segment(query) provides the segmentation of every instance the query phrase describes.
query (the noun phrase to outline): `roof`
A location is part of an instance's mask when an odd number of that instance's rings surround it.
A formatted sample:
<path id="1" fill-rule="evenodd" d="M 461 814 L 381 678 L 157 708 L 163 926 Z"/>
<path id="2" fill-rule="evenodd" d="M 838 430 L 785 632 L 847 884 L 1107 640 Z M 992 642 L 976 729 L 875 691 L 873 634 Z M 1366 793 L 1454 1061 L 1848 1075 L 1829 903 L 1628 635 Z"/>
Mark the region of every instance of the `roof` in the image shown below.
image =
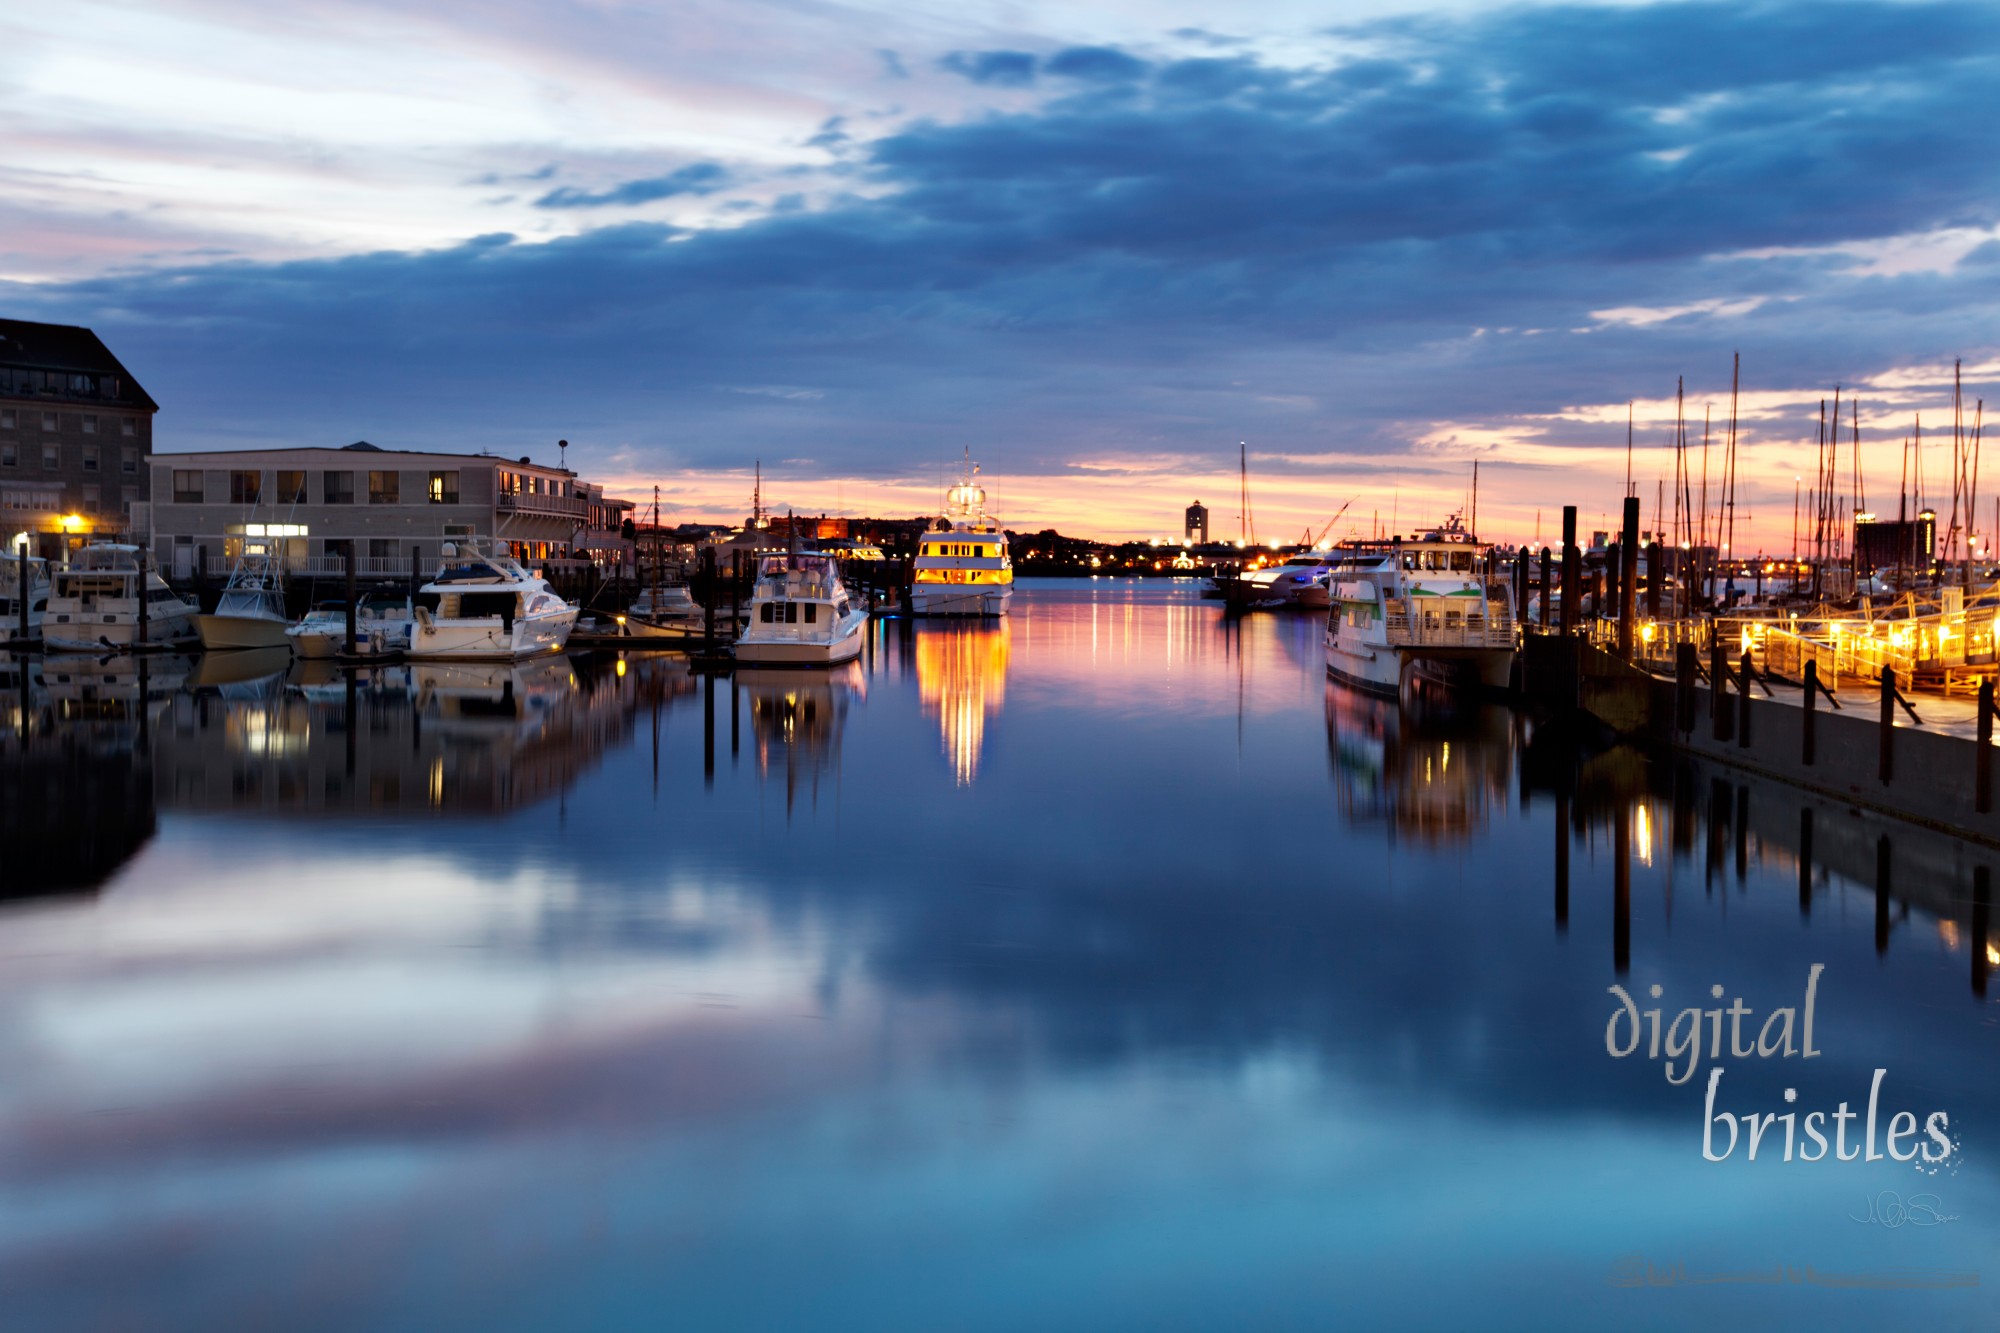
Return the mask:
<path id="1" fill-rule="evenodd" d="M 109 401 L 157 412 L 158 406 L 104 343 L 88 328 L 0 318 L 0 366 L 113 375 L 119 379 L 118 392 Z"/>
<path id="2" fill-rule="evenodd" d="M 155 452 L 148 460 L 156 464 L 178 463 L 187 467 L 192 460 L 207 460 L 216 466 L 227 466 L 232 462 L 307 460 L 354 465 L 356 452 L 392 459 L 402 458 L 487 463 L 508 468 L 527 467 L 549 474 L 576 477 L 576 472 L 557 465 L 542 464 L 491 453 L 470 453 L 436 450 L 409 450 L 387 449 L 362 441 L 343 446 L 281 446 L 228 450 L 197 450 L 177 452 Z"/>

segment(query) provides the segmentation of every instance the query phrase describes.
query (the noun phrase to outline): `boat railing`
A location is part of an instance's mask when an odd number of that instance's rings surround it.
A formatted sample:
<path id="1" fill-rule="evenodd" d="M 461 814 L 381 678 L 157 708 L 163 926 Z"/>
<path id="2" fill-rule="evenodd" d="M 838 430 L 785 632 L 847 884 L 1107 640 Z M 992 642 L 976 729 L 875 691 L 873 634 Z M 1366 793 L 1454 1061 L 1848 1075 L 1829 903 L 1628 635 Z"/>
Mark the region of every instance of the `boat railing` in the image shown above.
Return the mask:
<path id="1" fill-rule="evenodd" d="M 1505 649 L 1515 647 L 1515 628 L 1511 615 L 1502 610 L 1490 615 L 1472 611 L 1454 620 L 1439 613 L 1419 613 L 1414 616 L 1404 611 L 1390 611 L 1384 620 L 1386 642 L 1393 647 L 1437 647 Z"/>

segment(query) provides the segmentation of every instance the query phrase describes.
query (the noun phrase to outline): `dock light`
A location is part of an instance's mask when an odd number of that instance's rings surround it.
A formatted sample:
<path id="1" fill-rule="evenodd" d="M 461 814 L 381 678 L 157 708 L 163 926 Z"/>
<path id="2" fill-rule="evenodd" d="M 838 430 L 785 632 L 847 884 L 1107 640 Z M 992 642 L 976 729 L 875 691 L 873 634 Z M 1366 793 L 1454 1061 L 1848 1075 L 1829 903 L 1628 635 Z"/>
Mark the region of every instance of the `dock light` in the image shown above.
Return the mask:
<path id="1" fill-rule="evenodd" d="M 1654 623 L 1649 621 L 1641 627 L 1641 637 L 1643 642 L 1650 645 L 1656 637 L 1656 627 Z"/>
<path id="2" fill-rule="evenodd" d="M 615 620 L 618 625 L 623 626 L 627 623 L 627 617 L 621 614 L 615 617 Z"/>

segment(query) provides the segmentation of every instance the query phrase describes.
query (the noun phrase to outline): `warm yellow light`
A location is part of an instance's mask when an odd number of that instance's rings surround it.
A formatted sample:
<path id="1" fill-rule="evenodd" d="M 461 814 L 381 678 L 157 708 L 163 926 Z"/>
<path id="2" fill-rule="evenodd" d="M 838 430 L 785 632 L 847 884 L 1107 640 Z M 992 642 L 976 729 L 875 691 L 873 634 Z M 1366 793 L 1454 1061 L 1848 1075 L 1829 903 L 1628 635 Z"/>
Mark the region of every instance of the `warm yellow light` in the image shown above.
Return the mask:
<path id="1" fill-rule="evenodd" d="M 627 663 L 623 655 L 620 655 L 615 662 L 615 675 L 622 679 L 627 673 Z"/>
<path id="2" fill-rule="evenodd" d="M 72 513 L 62 517 L 61 522 L 63 528 L 67 531 L 76 531 L 81 525 L 83 520 L 79 514 Z"/>
<path id="3" fill-rule="evenodd" d="M 1652 643 L 1656 635 L 1656 627 L 1652 622 L 1648 622 L 1641 627 L 1641 636 L 1643 641 L 1648 644 Z"/>

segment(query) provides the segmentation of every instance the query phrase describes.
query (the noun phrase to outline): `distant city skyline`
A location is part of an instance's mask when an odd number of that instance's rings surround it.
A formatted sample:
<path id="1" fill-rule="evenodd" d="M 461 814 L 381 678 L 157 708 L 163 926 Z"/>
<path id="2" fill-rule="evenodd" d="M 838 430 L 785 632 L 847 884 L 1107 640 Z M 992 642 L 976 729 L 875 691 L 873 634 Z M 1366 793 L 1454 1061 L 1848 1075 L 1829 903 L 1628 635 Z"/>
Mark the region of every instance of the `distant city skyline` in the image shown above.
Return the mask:
<path id="1" fill-rule="evenodd" d="M 741 520 L 760 458 L 769 509 L 890 516 L 934 511 L 969 447 L 1006 526 L 1116 539 L 1177 538 L 1188 502 L 1204 499 L 1215 538 L 1236 538 L 1239 442 L 1259 539 L 1295 540 L 1349 507 L 1332 535 L 1417 527 L 1462 507 L 1477 459 L 1481 536 L 1551 540 L 1569 502 L 1586 530 L 1612 524 L 1625 483 L 1630 401 L 1633 483 L 1652 528 L 1681 376 L 1693 443 L 1728 420 L 1732 353 L 1743 354 L 1739 549 L 1789 550 L 1795 478 L 1810 486 L 1821 397 L 1858 400 L 1869 507 L 1893 513 L 1906 437 L 1923 414 L 1927 501 L 1949 515 L 1952 362 L 1964 359 L 1967 428 L 2000 379 L 2000 127 L 1981 113 L 2000 74 L 2000 11 L 1955 1 L 1570 6 L 1397 3 L 1259 6 L 1252 15 L 1174 0 L 1024 6 L 697 1 L 578 10 L 521 3 L 465 11 L 332 0 L 277 11 L 235 0 L 84 1 L 0 18 L 0 104 L 12 128 L 0 160 L 0 315 L 93 327 L 158 398 L 160 451 L 351 443 L 555 458 L 561 437 L 579 474 L 688 520 Z M 1980 475 L 1980 529 L 1993 527 L 1998 465 Z"/>

